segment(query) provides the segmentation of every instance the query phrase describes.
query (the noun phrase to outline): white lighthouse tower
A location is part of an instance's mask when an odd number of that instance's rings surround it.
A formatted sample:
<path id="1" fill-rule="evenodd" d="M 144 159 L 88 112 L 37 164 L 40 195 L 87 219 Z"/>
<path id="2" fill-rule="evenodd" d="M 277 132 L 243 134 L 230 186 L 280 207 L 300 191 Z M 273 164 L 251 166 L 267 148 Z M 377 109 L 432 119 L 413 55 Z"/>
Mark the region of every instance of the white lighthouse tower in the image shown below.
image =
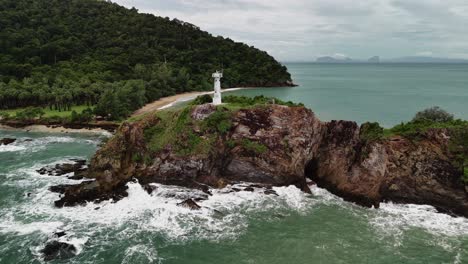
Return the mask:
<path id="1" fill-rule="evenodd" d="M 216 72 L 212 74 L 212 76 L 214 79 L 214 89 L 213 104 L 215 105 L 219 105 L 222 103 L 221 94 L 221 79 L 223 76 L 223 74 L 221 72 L 217 71 Z"/>

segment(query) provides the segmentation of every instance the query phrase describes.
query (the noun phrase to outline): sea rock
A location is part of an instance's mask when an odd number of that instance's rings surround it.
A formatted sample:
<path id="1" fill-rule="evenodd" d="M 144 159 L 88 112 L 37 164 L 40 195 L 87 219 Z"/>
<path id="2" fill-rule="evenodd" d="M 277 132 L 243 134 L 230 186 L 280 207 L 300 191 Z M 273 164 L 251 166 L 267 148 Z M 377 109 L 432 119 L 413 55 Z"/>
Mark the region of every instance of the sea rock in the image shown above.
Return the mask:
<path id="1" fill-rule="evenodd" d="M 0 145 L 8 145 L 13 143 L 17 140 L 13 138 L 3 138 L 1 139 L 0 140 Z"/>
<path id="2" fill-rule="evenodd" d="M 68 188 L 72 186 L 73 186 L 75 185 L 60 184 L 62 185 L 57 185 L 51 186 L 47 189 L 49 189 L 49 191 L 57 193 L 64 194 L 67 189 Z"/>
<path id="3" fill-rule="evenodd" d="M 202 208 L 196 202 L 191 199 L 188 199 L 182 202 L 177 204 L 177 206 L 183 207 L 186 208 L 193 210 L 199 210 Z"/>
<path id="4" fill-rule="evenodd" d="M 61 200 L 56 202 L 57 206 L 68 206 L 90 201 L 119 197 L 126 192 L 124 188 L 129 181 L 135 178 L 143 185 L 156 183 L 194 188 L 209 192 L 210 188 L 223 188 L 230 184 L 245 182 L 269 186 L 286 186 L 293 185 L 306 192 L 310 192 L 307 179 L 348 200 L 364 206 L 378 208 L 381 202 L 387 201 L 433 205 L 440 211 L 468 217 L 468 197 L 461 179 L 461 171 L 450 162 L 452 157 L 448 147 L 449 131 L 442 129 L 430 130 L 420 135 L 418 141 L 396 136 L 391 138 L 373 141 L 365 141 L 360 138 L 360 128 L 355 122 L 345 121 L 321 122 L 312 111 L 303 107 L 290 107 L 278 105 L 268 105 L 232 111 L 230 119 L 232 125 L 228 131 L 211 141 L 211 151 L 207 153 L 180 154 L 169 144 L 156 153 L 149 151 L 144 132 L 161 122 L 155 114 L 136 122 L 122 124 L 116 134 L 93 157 L 86 175 L 95 179 L 95 182 L 68 187 Z M 190 115 L 194 124 L 214 110 L 210 105 L 195 106 Z M 194 125 L 183 128 L 205 140 L 206 136 Z M 252 191 L 252 186 L 243 190 Z M 147 159 L 134 159 L 143 156 Z"/>
<path id="5" fill-rule="evenodd" d="M 95 181 L 82 182 L 82 183 L 65 188 L 64 193 L 63 191 L 64 196 L 60 199 L 54 202 L 56 207 L 67 207 L 86 204 L 88 202 L 99 202 L 105 200 L 112 200 L 116 202 L 128 196 L 127 188 L 128 188 L 125 184 L 121 184 L 110 189 L 104 188 L 99 182 Z"/>
<path id="6" fill-rule="evenodd" d="M 86 164 L 87 160 L 71 160 L 73 163 L 56 164 L 55 166 L 51 167 L 50 166 L 41 168 L 42 169 L 40 169 L 36 171 L 42 175 L 57 176 L 62 176 L 66 174 L 73 173 L 74 173 L 74 176 L 70 176 L 69 179 L 73 179 L 78 180 L 84 178 L 84 173 L 87 169 Z"/>
<path id="7" fill-rule="evenodd" d="M 55 259 L 59 259 L 62 260 L 70 258 L 76 255 L 77 250 L 75 246 L 74 245 L 63 242 L 55 241 L 56 240 L 48 242 L 43 249 L 39 251 L 43 254 L 44 261 L 50 261 Z"/>

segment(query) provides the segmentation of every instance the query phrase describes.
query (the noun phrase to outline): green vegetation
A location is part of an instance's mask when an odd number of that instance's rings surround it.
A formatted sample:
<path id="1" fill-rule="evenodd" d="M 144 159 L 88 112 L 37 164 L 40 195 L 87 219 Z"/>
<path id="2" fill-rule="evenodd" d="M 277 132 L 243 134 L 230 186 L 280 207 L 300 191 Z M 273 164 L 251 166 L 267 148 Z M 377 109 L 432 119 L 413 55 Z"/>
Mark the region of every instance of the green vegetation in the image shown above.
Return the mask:
<path id="1" fill-rule="evenodd" d="M 360 136 L 361 140 L 368 141 L 373 141 L 380 140 L 384 135 L 384 128 L 379 125 L 380 124 L 376 122 L 370 123 L 372 122 L 368 122 L 363 124 L 362 123 L 360 130 Z"/>
<path id="2" fill-rule="evenodd" d="M 109 1 L 87 0 L 1 0 L 0 5 L 0 109 L 14 109 L 31 106 L 48 107 L 52 110 L 72 112 L 74 106 L 95 106 L 96 114 L 112 119 L 122 119 L 145 103 L 166 96 L 188 91 L 211 89 L 211 73 L 217 69 L 224 69 L 223 87 L 287 85 L 291 83 L 291 77 L 286 68 L 265 52 L 222 37 L 215 37 L 193 25 L 176 19 L 172 20 L 148 14 L 141 14 L 135 9 L 127 9 Z"/>
<path id="3" fill-rule="evenodd" d="M 263 96 L 263 95 L 252 97 L 242 96 L 228 95 L 223 97 L 223 102 L 227 108 L 244 108 L 262 105 L 267 105 L 272 104 L 283 105 L 291 107 L 302 107 L 305 106 L 301 103 L 296 103 L 289 101 L 283 101 L 277 98 Z M 212 101 L 212 97 L 209 95 L 201 95 L 196 98 L 192 101 L 191 105 L 199 105 L 213 102 Z"/>
<path id="4" fill-rule="evenodd" d="M 446 111 L 437 106 L 436 106 L 424 110 L 417 113 L 413 119 L 412 122 L 426 122 L 445 123 L 450 122 L 454 120 L 454 116 Z"/>
<path id="5" fill-rule="evenodd" d="M 193 120 L 190 115 L 194 105 L 187 106 L 181 110 L 166 110 L 157 112 L 156 114 L 160 121 L 155 125 L 149 128 L 144 131 L 145 141 L 148 142 L 150 152 L 158 152 L 169 146 L 177 153 L 181 155 L 202 154 L 207 154 L 215 150 L 216 144 L 220 138 L 224 142 L 226 147 L 230 149 L 240 146 L 246 151 L 255 156 L 266 152 L 268 148 L 262 144 L 247 139 L 239 140 L 234 140 L 226 137 L 232 129 L 233 125 L 232 121 L 233 115 L 239 108 L 229 103 L 216 107 L 216 110 L 203 120 Z M 262 106 L 267 100 L 263 97 L 259 97 L 255 100 L 247 99 L 254 104 L 248 107 Z M 241 102 L 246 105 L 246 97 L 236 98 L 232 95 L 231 99 L 237 103 Z M 206 101 L 208 97 L 198 97 L 198 103 Z"/>
<path id="6" fill-rule="evenodd" d="M 468 121 L 461 120 L 457 119 L 458 120 L 454 120 L 446 122 L 435 122 L 427 120 L 417 121 L 413 121 L 405 123 L 400 124 L 392 128 L 385 131 L 386 136 L 393 135 L 400 135 L 412 139 L 418 139 L 423 133 L 432 128 L 462 129 L 462 128 L 466 129 L 468 125 Z"/>
<path id="7" fill-rule="evenodd" d="M 210 95 L 206 94 L 205 95 L 201 95 L 196 97 L 191 103 L 193 105 L 200 105 L 210 103 L 212 103 L 213 99 Z"/>
<path id="8" fill-rule="evenodd" d="M 40 119 L 41 121 L 59 123 L 87 123 L 93 120 L 94 115 L 94 111 L 89 107 L 85 105 L 80 106 L 74 106 L 70 108 L 70 111 L 66 111 L 52 110 L 50 108 L 32 107 L 28 107 L 11 110 L 0 111 L 0 116 L 4 119 L 9 120 L 30 121 Z"/>
<path id="9" fill-rule="evenodd" d="M 149 150 L 153 152 L 157 152 L 162 150 L 167 146 L 171 146 L 177 154 L 186 155 L 193 153 L 207 153 L 202 143 L 206 143 L 200 136 L 194 133 L 192 128 L 193 122 L 190 116 L 191 107 L 187 107 L 181 111 L 161 111 L 156 114 L 160 120 L 158 124 L 144 131 L 145 140 L 148 144 Z"/>
<path id="10" fill-rule="evenodd" d="M 231 119 L 232 113 L 228 110 L 227 109 L 222 107 L 218 107 L 217 111 L 213 113 L 202 122 L 201 126 L 204 131 L 209 132 L 216 132 L 222 135 L 226 134 L 232 127 L 232 123 Z"/>
<path id="11" fill-rule="evenodd" d="M 223 102 L 232 105 L 236 105 L 245 107 L 262 105 L 271 104 L 283 105 L 291 107 L 296 107 L 301 106 L 301 107 L 305 106 L 301 103 L 296 103 L 289 101 L 283 101 L 277 98 L 267 97 L 266 97 L 262 95 L 253 97 L 228 95 L 223 97 Z"/>
<path id="12" fill-rule="evenodd" d="M 70 122 L 73 123 L 88 123 L 92 121 L 93 119 L 93 110 L 90 108 L 86 108 L 81 113 L 77 113 L 74 109 L 71 113 Z"/>
<path id="13" fill-rule="evenodd" d="M 253 155 L 257 155 L 262 154 L 268 151 L 268 148 L 264 145 L 254 141 L 247 139 L 243 139 L 241 142 L 242 147 Z"/>
<path id="14" fill-rule="evenodd" d="M 465 184 L 468 184 L 468 124 L 464 127 L 456 128 L 451 131 L 451 139 L 449 147 L 450 151 L 455 154 L 454 164 L 460 168 L 463 172 L 464 177 L 463 178 Z"/>
<path id="15" fill-rule="evenodd" d="M 25 109 L 16 113 L 16 118 L 20 119 L 21 120 L 32 120 L 36 118 L 42 118 L 42 116 L 46 113 L 41 109 L 43 108 L 35 107 L 29 107 Z"/>

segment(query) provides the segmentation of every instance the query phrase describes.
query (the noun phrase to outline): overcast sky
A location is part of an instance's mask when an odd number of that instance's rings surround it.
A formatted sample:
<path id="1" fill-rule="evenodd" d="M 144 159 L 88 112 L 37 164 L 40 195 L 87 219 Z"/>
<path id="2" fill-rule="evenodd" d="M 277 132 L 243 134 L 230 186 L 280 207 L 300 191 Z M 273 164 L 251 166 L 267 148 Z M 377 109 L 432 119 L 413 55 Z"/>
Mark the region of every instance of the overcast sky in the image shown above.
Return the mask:
<path id="1" fill-rule="evenodd" d="M 145 13 L 150 13 L 160 16 L 175 18 L 194 24 L 215 35 L 220 35 L 249 44 L 266 51 L 281 61 L 303 61 L 312 60 L 319 56 L 331 55 L 336 57 L 347 56 L 354 58 L 367 58 L 376 55 L 386 58 L 408 56 L 422 56 L 468 58 L 468 0 L 112 0 L 127 7 L 134 7 Z"/>

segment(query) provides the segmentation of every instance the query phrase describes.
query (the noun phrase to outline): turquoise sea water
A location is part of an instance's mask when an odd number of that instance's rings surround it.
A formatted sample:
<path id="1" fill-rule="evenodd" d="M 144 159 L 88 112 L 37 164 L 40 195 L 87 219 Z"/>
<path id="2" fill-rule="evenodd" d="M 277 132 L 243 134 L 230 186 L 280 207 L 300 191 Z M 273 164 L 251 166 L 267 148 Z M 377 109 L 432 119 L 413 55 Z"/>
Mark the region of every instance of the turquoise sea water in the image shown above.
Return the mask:
<path id="1" fill-rule="evenodd" d="M 262 94 L 296 102 L 301 102 L 311 109 L 323 120 L 339 119 L 356 121 L 360 123 L 368 121 L 377 121 L 388 128 L 401 122 L 410 120 L 416 112 L 432 106 L 439 106 L 454 114 L 459 118 L 468 119 L 468 64 L 326 64 L 298 63 L 288 63 L 287 66 L 293 77 L 294 82 L 300 86 L 292 88 L 271 88 L 236 91 L 235 94 L 252 95 Z"/>
<path id="2" fill-rule="evenodd" d="M 383 204 L 379 210 L 360 207 L 346 202 L 322 189 L 312 187 L 312 195 L 305 194 L 294 187 L 274 188 L 279 196 L 265 195 L 259 190 L 252 192 L 229 192 L 229 188 L 215 191 L 209 199 L 199 203 L 204 209 L 195 212 L 175 205 L 179 202 L 193 196 L 195 191 L 177 187 L 161 186 L 150 196 L 136 183 L 129 184 L 129 197 L 115 203 L 110 202 L 58 209 L 52 205 L 60 196 L 47 190 L 49 186 L 77 182 L 61 177 L 42 176 L 35 171 L 44 166 L 63 162 L 73 158 L 90 158 L 105 137 L 98 135 L 91 136 L 0 131 L 0 137 L 16 137 L 18 141 L 8 146 L 0 146 L 0 263 L 42 263 L 39 251 L 56 231 L 63 230 L 68 234 L 60 240 L 76 245 L 79 254 L 70 260 L 57 260 L 49 263 L 245 263 L 271 264 L 290 263 L 425 263 L 468 263 L 468 219 L 451 217 L 437 212 L 430 206 Z M 336 69 L 347 65 L 325 65 L 323 69 L 316 65 L 288 65 L 302 86 L 294 88 L 263 89 L 272 95 L 290 100 L 299 99 L 315 110 L 322 119 L 372 120 L 372 116 L 390 125 L 400 120 L 378 111 L 368 111 L 376 104 L 367 102 L 362 98 L 376 98 L 375 91 L 357 90 L 362 96 L 355 96 L 353 92 L 356 88 L 333 88 L 329 91 L 321 87 L 338 83 Z M 421 106 L 432 105 L 430 96 L 425 96 L 422 89 L 411 97 L 426 98 L 430 101 L 416 103 L 415 110 L 403 111 L 400 106 L 392 110 L 387 101 L 382 99 L 378 108 L 408 113 L 408 119 Z M 441 105 L 463 117 L 467 113 L 458 100 L 449 102 L 450 93 L 439 92 L 433 87 L 431 91 L 446 99 Z M 402 98 L 410 96 L 409 89 L 401 89 L 393 95 Z M 457 86 L 460 95 L 454 97 L 467 98 L 461 86 Z M 353 81 L 359 83 L 365 74 L 361 72 Z M 322 84 L 318 86 L 304 86 L 305 82 Z M 346 83 L 358 73 L 348 75 Z M 345 111 L 334 110 L 333 104 Z M 249 94 L 255 91 L 246 90 L 240 92 Z M 336 70 L 326 72 L 328 67 Z M 312 79 L 323 79 L 320 83 Z M 387 86 L 385 93 L 391 93 Z M 328 95 L 319 99 L 320 94 Z M 365 68 L 371 65 L 358 65 Z"/>

